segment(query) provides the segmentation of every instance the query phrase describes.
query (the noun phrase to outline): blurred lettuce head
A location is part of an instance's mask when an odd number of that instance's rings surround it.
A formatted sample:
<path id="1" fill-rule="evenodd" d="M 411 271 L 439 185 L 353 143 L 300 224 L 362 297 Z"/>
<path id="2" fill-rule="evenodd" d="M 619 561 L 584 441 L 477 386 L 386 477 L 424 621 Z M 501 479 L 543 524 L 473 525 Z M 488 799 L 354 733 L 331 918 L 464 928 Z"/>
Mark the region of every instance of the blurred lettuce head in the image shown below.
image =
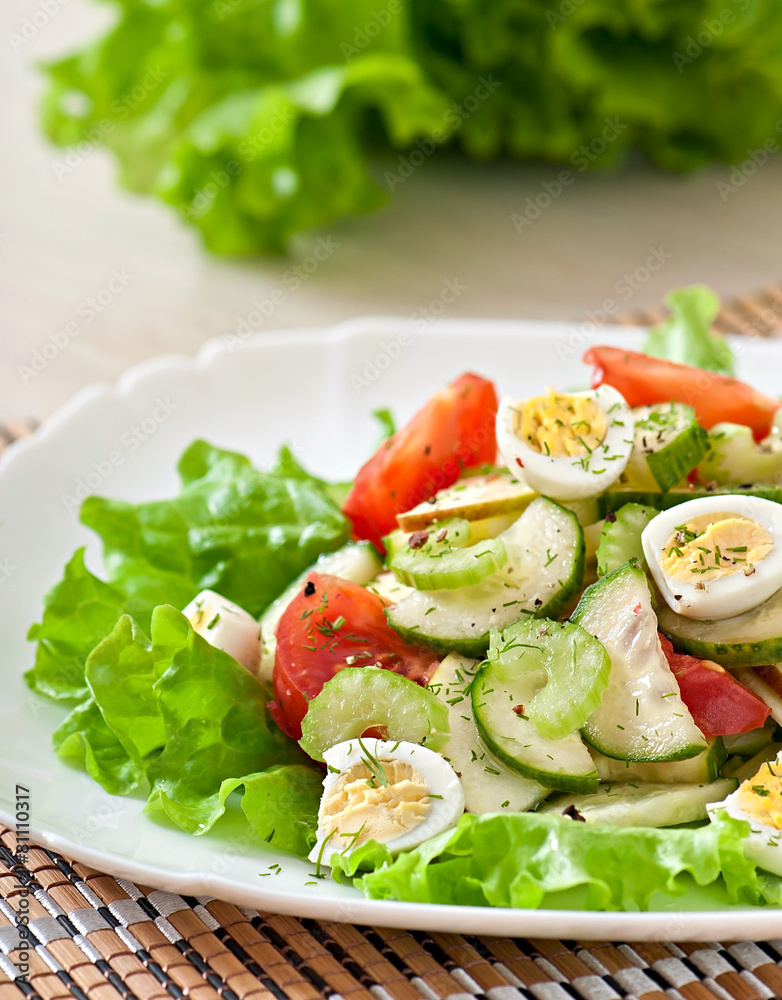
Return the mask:
<path id="1" fill-rule="evenodd" d="M 50 138 L 59 145 L 104 144 L 117 156 L 122 184 L 133 191 L 159 196 L 199 230 L 211 251 L 228 254 L 283 252 L 294 234 L 378 207 L 393 188 L 400 155 L 416 147 L 430 152 L 450 144 L 474 159 L 535 158 L 582 168 L 621 162 L 633 148 L 664 168 L 685 171 L 713 161 L 734 162 L 778 136 L 782 102 L 782 7 L 773 0 L 684 0 L 675 5 L 648 0 L 622 5 L 612 0 L 145 0 L 118 0 L 116 25 L 87 48 L 48 66 L 49 86 L 43 102 L 43 123 Z M 602 138 L 608 122 L 614 122 L 610 141 Z"/>

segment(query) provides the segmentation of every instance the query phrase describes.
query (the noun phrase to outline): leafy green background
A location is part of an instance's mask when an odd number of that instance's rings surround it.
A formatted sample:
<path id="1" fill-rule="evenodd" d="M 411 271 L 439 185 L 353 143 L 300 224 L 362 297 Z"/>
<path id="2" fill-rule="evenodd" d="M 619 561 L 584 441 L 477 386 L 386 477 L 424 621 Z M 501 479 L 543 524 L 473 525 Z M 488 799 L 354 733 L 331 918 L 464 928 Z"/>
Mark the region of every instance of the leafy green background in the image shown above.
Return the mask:
<path id="1" fill-rule="evenodd" d="M 419 143 L 426 152 L 451 144 L 473 159 L 538 158 L 583 169 L 589 164 L 621 161 L 632 147 L 662 167 L 683 172 L 714 160 L 734 163 L 779 134 L 776 125 L 782 111 L 782 7 L 770 0 L 406 0 L 118 0 L 116 27 L 85 49 L 50 66 L 42 120 L 54 142 L 71 145 L 96 135 L 117 154 L 122 184 L 134 191 L 158 195 L 199 228 L 207 246 L 218 253 L 241 254 L 283 250 L 292 234 L 379 206 L 392 184 L 378 175 L 399 170 L 397 155 Z M 618 123 L 608 144 L 600 140 L 608 121 Z"/>

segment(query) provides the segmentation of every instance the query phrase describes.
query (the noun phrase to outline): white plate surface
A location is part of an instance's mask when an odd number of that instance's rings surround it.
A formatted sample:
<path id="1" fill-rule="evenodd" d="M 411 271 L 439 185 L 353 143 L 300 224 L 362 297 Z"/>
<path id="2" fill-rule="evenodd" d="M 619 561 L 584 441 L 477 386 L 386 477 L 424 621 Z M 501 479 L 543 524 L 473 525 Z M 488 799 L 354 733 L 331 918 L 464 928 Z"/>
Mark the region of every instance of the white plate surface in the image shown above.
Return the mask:
<path id="1" fill-rule="evenodd" d="M 650 913 L 599 914 L 567 909 L 534 911 L 423 905 L 367 900 L 355 890 L 326 881 L 306 886 L 312 866 L 250 842 L 237 817 L 228 817 L 209 835 L 199 838 L 157 824 L 143 815 L 141 799 L 111 797 L 84 775 L 56 760 L 49 737 L 65 711 L 33 696 L 20 679 L 34 652 L 25 639 L 26 628 L 39 617 L 42 597 L 76 546 L 87 543 L 91 566 L 100 573 L 100 548 L 77 520 L 77 502 L 87 491 L 134 501 L 172 495 L 178 487 L 174 461 L 195 436 L 247 453 L 259 464 L 267 463 L 285 441 L 312 471 L 335 478 L 349 477 L 371 450 L 377 431 L 370 410 L 390 404 L 400 421 L 406 418 L 438 387 L 468 368 L 496 379 L 500 392 L 526 393 L 553 384 L 564 389 L 586 384 L 590 375 L 579 359 L 590 343 L 608 342 L 637 347 L 640 333 L 593 331 L 589 325 L 470 321 L 434 323 L 419 331 L 401 319 L 359 319 L 337 328 L 259 337 L 239 344 L 209 342 L 196 360 L 164 357 L 135 367 L 115 387 L 97 386 L 82 393 L 32 438 L 10 448 L 0 461 L 0 633 L 3 643 L 0 719 L 0 819 L 13 826 L 15 784 L 30 787 L 33 836 L 45 845 L 101 870 L 176 892 L 213 896 L 276 912 L 368 924 L 469 933 L 600 939 L 765 939 L 782 936 L 782 911 L 726 908 L 697 890 Z M 742 376 L 771 393 L 782 389 L 779 343 L 736 341 Z M 259 872 L 279 862 L 282 873 L 260 879 Z"/>

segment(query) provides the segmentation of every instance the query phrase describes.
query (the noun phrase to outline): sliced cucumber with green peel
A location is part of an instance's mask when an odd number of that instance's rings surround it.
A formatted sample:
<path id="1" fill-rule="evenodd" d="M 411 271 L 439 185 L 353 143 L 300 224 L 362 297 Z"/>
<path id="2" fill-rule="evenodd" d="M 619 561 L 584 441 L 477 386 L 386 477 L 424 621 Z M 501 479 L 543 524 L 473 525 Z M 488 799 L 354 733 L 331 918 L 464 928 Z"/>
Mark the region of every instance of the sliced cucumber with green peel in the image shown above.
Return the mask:
<path id="1" fill-rule="evenodd" d="M 774 740 L 777 728 L 776 722 L 770 719 L 771 725 L 767 724 L 749 732 L 724 736 L 723 740 L 727 753 L 748 756 L 752 756 L 768 747 Z"/>
<path id="2" fill-rule="evenodd" d="M 408 595 L 387 610 L 388 621 L 409 642 L 426 644 L 445 653 L 455 651 L 467 656 L 482 657 L 488 647 L 490 629 L 503 627 L 525 616 L 557 618 L 581 589 L 584 572 L 584 546 L 583 533 L 575 514 L 548 498 L 539 497 L 532 502 L 514 524 L 499 536 L 505 547 L 508 561 L 501 571 L 486 578 L 479 584 L 454 590 L 417 591 Z"/>
<path id="3" fill-rule="evenodd" d="M 777 742 L 773 742 L 761 750 L 749 760 L 743 762 L 736 767 L 731 769 L 729 776 L 740 782 L 747 780 L 754 777 L 764 763 L 774 760 L 776 760 L 782 748 L 782 743 Z M 732 758 L 733 761 L 738 758 Z"/>
<path id="4" fill-rule="evenodd" d="M 632 411 L 635 423 L 633 448 L 629 462 L 622 476 L 622 482 L 644 488 L 666 492 L 681 482 L 707 453 L 708 433 L 698 424 L 693 407 L 677 402 L 670 402 L 636 408 Z"/>
<path id="5" fill-rule="evenodd" d="M 538 494 L 525 483 L 521 474 L 517 477 L 503 471 L 493 471 L 485 475 L 465 477 L 449 488 L 439 491 L 431 500 L 427 500 L 411 510 L 397 515 L 397 521 L 401 529 L 407 532 L 427 529 L 436 522 L 449 518 L 458 517 L 473 521 L 507 515 L 519 515 Z"/>
<path id="6" fill-rule="evenodd" d="M 707 804 L 723 801 L 739 785 L 735 779 L 724 778 L 708 784 L 637 784 L 633 783 L 601 785 L 596 792 L 585 795 L 557 795 L 546 801 L 538 811 L 567 816 L 575 820 L 625 827 L 644 827 L 661 828 L 707 819 Z"/>
<path id="7" fill-rule="evenodd" d="M 771 448 L 755 442 L 751 429 L 744 425 L 729 423 L 718 423 L 708 433 L 708 452 L 698 466 L 698 476 L 704 482 L 715 482 L 721 485 L 754 482 L 776 482 L 782 472 L 782 451 L 778 446 Z"/>
<path id="8" fill-rule="evenodd" d="M 597 573 L 599 577 L 605 576 L 627 562 L 637 565 L 646 571 L 646 562 L 641 543 L 641 532 L 659 511 L 652 507 L 631 503 L 623 506 L 614 514 L 608 516 L 603 525 L 597 550 Z"/>
<path id="9" fill-rule="evenodd" d="M 599 704 L 611 670 L 611 660 L 600 642 L 579 626 L 570 622 L 558 622 L 545 619 L 530 619 L 514 623 L 502 631 L 493 631 L 487 656 L 494 669 L 493 673 L 502 683 L 511 684 L 520 674 L 544 672 L 546 683 L 525 705 L 524 713 L 533 724 L 540 735 L 549 739 L 561 739 L 581 728 Z"/>
<path id="10" fill-rule="evenodd" d="M 276 650 L 276 628 L 283 614 L 300 590 L 303 582 L 310 571 L 337 576 L 363 586 L 373 579 L 382 570 L 382 562 L 375 548 L 369 542 L 351 542 L 337 550 L 321 555 L 315 564 L 294 580 L 286 589 L 266 610 L 260 618 L 260 628 L 262 655 L 258 675 L 261 680 L 271 680 Z"/>
<path id="11" fill-rule="evenodd" d="M 470 689 L 471 682 L 480 665 L 479 661 L 453 653 L 442 660 L 426 688 L 433 693 L 448 707 L 450 734 L 439 751 L 459 775 L 464 793 L 466 810 L 476 815 L 517 812 L 533 809 L 550 793 L 550 789 L 524 777 L 515 770 L 508 767 L 491 753 L 479 734 L 472 712 Z"/>
<path id="12" fill-rule="evenodd" d="M 396 552 L 390 560 L 390 567 L 400 582 L 420 590 L 455 589 L 478 584 L 487 577 L 500 571 L 507 561 L 506 548 L 501 538 L 488 539 L 471 545 L 469 522 L 459 519 L 437 525 L 428 531 L 416 532 L 409 536 L 406 546 Z"/>
<path id="13" fill-rule="evenodd" d="M 302 723 L 301 747 L 313 759 L 322 761 L 324 752 L 333 745 L 361 736 L 369 728 L 380 728 L 386 732 L 384 738 L 423 744 L 434 750 L 444 743 L 449 731 L 448 712 L 443 703 L 432 693 L 411 680 L 388 670 L 371 667 L 348 667 L 340 671 L 325 683 L 319 694 L 310 702 Z"/>
<path id="14" fill-rule="evenodd" d="M 612 663 L 610 681 L 599 706 L 581 731 L 589 744 L 606 756 L 622 760 L 645 761 L 680 760 L 695 756 L 706 748 L 706 741 L 681 698 L 678 685 L 661 648 L 657 633 L 657 620 L 653 610 L 646 577 L 641 569 L 627 564 L 597 581 L 586 590 L 572 618 L 601 642 L 608 652 Z"/>
<path id="15" fill-rule="evenodd" d="M 490 751 L 508 766 L 527 778 L 548 787 L 564 791 L 588 792 L 596 790 L 599 778 L 588 751 L 577 730 L 558 740 L 542 737 L 526 714 L 525 708 L 544 687 L 546 676 L 543 670 L 521 671 L 510 677 L 494 662 L 488 661 L 480 668 L 471 685 L 472 709 L 479 732 Z"/>
<path id="16" fill-rule="evenodd" d="M 692 499 L 723 495 L 749 495 L 782 503 L 782 487 L 773 483 L 756 482 L 752 483 L 745 482 L 737 486 L 718 486 L 711 489 L 704 488 L 676 487 L 666 492 L 635 488 L 627 486 L 615 486 L 605 491 L 599 498 L 601 516 L 617 510 L 627 503 L 634 503 L 654 507 L 660 510 L 665 510 Z"/>
<path id="17" fill-rule="evenodd" d="M 675 648 L 700 658 L 712 660 L 727 668 L 736 668 L 777 663 L 782 660 L 782 589 L 758 606 L 738 616 L 712 621 L 687 618 L 676 613 L 666 605 L 661 606 L 659 612 L 659 629 L 670 637 Z"/>
<path id="18" fill-rule="evenodd" d="M 591 753 L 601 782 L 623 782 L 681 784 L 691 783 L 706 784 L 716 781 L 721 775 L 721 769 L 727 758 L 727 754 L 721 738 L 710 739 L 707 749 L 700 754 L 686 760 L 656 763 L 633 762 L 606 757 L 592 748 Z"/>

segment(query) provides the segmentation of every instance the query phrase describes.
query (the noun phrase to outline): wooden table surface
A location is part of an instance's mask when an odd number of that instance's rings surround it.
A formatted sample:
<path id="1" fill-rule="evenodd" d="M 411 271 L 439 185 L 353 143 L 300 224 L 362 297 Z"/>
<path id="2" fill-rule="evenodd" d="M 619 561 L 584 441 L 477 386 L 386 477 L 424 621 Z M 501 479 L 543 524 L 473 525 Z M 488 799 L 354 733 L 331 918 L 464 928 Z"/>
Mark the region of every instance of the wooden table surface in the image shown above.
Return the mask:
<path id="1" fill-rule="evenodd" d="M 16 0 L 0 8 L 0 32 L 5 48 L 0 71 L 0 420 L 16 414 L 42 419 L 88 382 L 113 379 L 130 364 L 160 353 L 194 353 L 205 339 L 233 332 L 258 301 L 279 300 L 262 330 L 329 324 L 364 313 L 411 314 L 439 298 L 447 281 L 460 290 L 444 313 L 450 317 L 579 318 L 610 300 L 623 310 L 654 306 L 668 288 L 694 281 L 710 282 L 723 295 L 744 293 L 780 281 L 782 158 L 771 159 L 726 195 L 717 188 L 730 171 L 716 168 L 682 179 L 637 166 L 618 174 L 582 174 L 519 232 L 511 220 L 555 178 L 559 168 L 534 164 L 474 165 L 449 156 L 428 160 L 399 187 L 385 211 L 340 223 L 297 244 L 289 259 L 234 260 L 207 256 L 191 231 L 165 206 L 118 191 L 111 159 L 100 149 L 91 150 L 69 174 L 55 168 L 65 155 L 41 138 L 34 109 L 43 86 L 33 62 L 67 51 L 109 21 L 110 10 L 89 0 L 68 0 L 26 46 L 14 52 L 7 39 L 38 7 L 38 0 Z M 307 258 L 320 238 L 331 250 L 295 291 L 283 278 L 286 270 Z M 36 361 L 53 341 L 45 367 Z"/>

